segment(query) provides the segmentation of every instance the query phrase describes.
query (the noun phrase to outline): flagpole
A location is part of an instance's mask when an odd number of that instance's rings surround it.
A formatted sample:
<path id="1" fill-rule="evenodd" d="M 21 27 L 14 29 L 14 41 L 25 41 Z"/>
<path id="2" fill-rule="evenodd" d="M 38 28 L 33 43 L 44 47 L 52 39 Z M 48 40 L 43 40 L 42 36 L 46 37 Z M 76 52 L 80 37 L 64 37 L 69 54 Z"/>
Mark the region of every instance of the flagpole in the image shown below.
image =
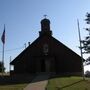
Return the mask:
<path id="1" fill-rule="evenodd" d="M 4 74 L 4 44 L 3 42 L 3 46 L 2 55 L 2 77 Z"/>
<path id="2" fill-rule="evenodd" d="M 4 29 L 3 33 L 1 37 L 1 40 L 3 44 L 2 51 L 2 77 L 4 73 L 4 51 L 5 39 L 5 23 L 4 25 Z"/>
<path id="3" fill-rule="evenodd" d="M 82 63 L 82 75 L 84 81 L 85 79 L 84 72 L 83 59 L 83 54 L 82 50 L 81 37 L 79 24 L 79 20 L 77 19 L 78 31 L 79 38 L 80 46 L 80 50 Z"/>

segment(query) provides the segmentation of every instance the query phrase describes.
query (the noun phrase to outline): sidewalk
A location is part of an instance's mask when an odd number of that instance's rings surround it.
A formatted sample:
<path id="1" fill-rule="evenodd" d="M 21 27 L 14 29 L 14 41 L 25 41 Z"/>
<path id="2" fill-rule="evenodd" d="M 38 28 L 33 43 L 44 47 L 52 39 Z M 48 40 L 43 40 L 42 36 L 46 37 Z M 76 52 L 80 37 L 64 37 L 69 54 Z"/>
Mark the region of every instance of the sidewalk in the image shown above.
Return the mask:
<path id="1" fill-rule="evenodd" d="M 28 85 L 23 89 L 25 90 L 45 90 L 45 88 L 48 82 L 49 74 L 48 75 L 46 74 L 43 74 L 36 76 L 36 78 Z"/>

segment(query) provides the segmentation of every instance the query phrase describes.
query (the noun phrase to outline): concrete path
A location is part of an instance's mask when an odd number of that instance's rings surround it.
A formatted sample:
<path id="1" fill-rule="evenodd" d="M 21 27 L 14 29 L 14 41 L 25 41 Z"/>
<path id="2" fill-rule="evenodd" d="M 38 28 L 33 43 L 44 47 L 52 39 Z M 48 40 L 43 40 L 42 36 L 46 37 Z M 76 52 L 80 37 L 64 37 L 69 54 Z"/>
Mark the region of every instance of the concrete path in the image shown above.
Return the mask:
<path id="1" fill-rule="evenodd" d="M 45 88 L 48 82 L 49 74 L 43 74 L 36 76 L 36 78 L 28 85 L 23 89 L 25 90 L 45 90 Z"/>

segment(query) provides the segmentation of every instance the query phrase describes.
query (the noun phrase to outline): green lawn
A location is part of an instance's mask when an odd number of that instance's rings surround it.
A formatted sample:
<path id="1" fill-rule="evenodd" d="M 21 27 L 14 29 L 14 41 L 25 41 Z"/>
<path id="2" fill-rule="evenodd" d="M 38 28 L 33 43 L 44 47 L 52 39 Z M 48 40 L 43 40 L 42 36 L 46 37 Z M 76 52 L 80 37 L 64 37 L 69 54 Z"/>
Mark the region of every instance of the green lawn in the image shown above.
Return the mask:
<path id="1" fill-rule="evenodd" d="M 90 80 L 88 77 L 84 82 L 81 77 L 60 77 L 58 78 L 54 78 L 49 80 L 47 87 L 47 90 L 90 90 Z"/>
<path id="2" fill-rule="evenodd" d="M 23 90 L 23 88 L 25 88 L 32 80 L 35 76 L 36 75 L 26 75 L 28 74 L 24 75 L 10 76 L 10 75 L 5 73 L 2 78 L 2 74 L 0 72 L 0 90 Z"/>
<path id="3" fill-rule="evenodd" d="M 24 87 L 28 85 L 26 84 L 15 84 L 13 85 L 0 85 L 0 90 L 23 90 Z"/>

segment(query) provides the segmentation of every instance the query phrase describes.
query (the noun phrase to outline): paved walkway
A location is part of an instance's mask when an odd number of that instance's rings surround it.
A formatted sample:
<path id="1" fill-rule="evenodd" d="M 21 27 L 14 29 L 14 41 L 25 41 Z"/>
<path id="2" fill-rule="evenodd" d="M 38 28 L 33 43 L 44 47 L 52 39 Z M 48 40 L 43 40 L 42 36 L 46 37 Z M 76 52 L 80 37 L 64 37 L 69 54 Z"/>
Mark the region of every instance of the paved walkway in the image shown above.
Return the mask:
<path id="1" fill-rule="evenodd" d="M 23 89 L 25 90 L 45 90 L 45 88 L 48 82 L 49 74 L 47 75 L 48 74 L 44 74 L 36 76 L 36 78 L 28 85 Z"/>

